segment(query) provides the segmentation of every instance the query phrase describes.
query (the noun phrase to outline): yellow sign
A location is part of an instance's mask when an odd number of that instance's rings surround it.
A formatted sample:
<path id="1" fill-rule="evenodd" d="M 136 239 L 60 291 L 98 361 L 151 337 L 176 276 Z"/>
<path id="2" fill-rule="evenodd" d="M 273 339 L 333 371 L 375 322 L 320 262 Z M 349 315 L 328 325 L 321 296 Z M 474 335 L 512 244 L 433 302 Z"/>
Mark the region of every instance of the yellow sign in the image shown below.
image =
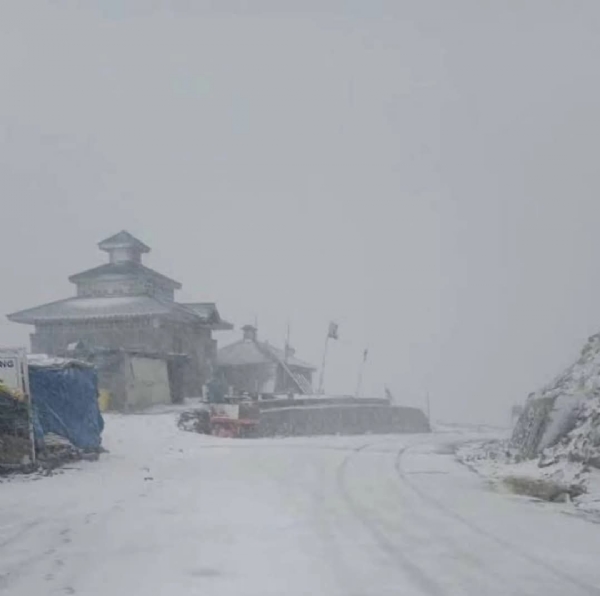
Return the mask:
<path id="1" fill-rule="evenodd" d="M 107 390 L 101 389 L 99 391 L 98 403 L 99 401 L 99 408 L 101 412 L 106 412 L 110 408 L 111 394 Z"/>

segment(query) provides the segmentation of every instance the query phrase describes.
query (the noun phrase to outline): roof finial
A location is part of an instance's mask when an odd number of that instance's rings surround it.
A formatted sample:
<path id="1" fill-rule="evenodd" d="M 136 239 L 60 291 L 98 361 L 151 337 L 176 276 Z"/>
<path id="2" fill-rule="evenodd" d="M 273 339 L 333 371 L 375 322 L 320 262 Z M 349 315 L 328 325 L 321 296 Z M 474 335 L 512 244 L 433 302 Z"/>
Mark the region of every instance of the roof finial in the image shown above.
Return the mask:
<path id="1" fill-rule="evenodd" d="M 257 342 L 257 327 L 248 324 L 242 327 L 243 335 L 243 339 L 245 340 Z"/>
<path id="2" fill-rule="evenodd" d="M 98 243 L 99 249 L 109 253 L 110 262 L 115 263 L 133 261 L 141 264 L 141 255 L 150 252 L 150 248 L 131 234 L 124 230 Z"/>

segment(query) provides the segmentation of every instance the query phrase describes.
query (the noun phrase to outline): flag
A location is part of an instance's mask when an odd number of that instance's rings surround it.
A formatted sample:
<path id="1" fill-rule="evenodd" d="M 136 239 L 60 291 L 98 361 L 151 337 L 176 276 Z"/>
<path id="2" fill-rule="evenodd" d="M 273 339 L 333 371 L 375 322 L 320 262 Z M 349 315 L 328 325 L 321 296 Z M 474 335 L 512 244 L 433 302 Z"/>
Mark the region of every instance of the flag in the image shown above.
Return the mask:
<path id="1" fill-rule="evenodd" d="M 394 398 L 391 392 L 387 386 L 385 388 L 385 394 L 386 398 L 392 402 L 394 401 Z"/>
<path id="2" fill-rule="evenodd" d="M 339 339 L 338 332 L 338 324 L 330 321 L 328 333 L 328 338 L 335 339 Z"/>
<path id="3" fill-rule="evenodd" d="M 363 362 L 366 362 L 368 357 L 368 349 L 365 349 L 363 355 Z"/>

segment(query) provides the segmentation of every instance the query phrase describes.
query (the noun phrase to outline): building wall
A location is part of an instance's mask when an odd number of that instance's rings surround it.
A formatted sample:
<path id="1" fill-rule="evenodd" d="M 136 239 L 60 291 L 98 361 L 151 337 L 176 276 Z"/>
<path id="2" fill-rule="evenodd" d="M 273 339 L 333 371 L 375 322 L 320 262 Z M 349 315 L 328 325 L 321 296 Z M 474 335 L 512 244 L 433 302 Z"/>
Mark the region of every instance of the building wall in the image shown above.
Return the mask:
<path id="1" fill-rule="evenodd" d="M 148 295 L 169 301 L 174 301 L 174 289 L 167 283 L 157 279 L 147 278 L 141 276 L 124 279 L 116 279 L 108 277 L 95 279 L 87 281 L 82 281 L 77 284 L 77 296 L 82 297 L 116 296 L 137 295 Z"/>
<path id="2" fill-rule="evenodd" d="M 50 324 L 37 326 L 35 333 L 31 335 L 32 352 L 54 355 L 63 355 L 71 343 L 82 341 L 92 348 L 105 348 L 114 349 L 127 348 L 144 350 L 152 352 L 187 354 L 189 358 L 181 368 L 183 394 L 190 397 L 202 395 L 202 385 L 209 379 L 216 354 L 216 343 L 213 339 L 210 329 L 183 323 L 148 318 L 119 321 L 103 321 Z"/>
<path id="3" fill-rule="evenodd" d="M 257 393 L 287 393 L 292 392 L 298 395 L 299 389 L 295 383 L 285 371 L 282 366 L 275 363 L 265 363 L 261 364 L 230 366 L 225 366 L 220 369 L 223 373 L 227 384 L 236 390 L 242 392 Z M 293 372 L 298 375 L 301 375 L 312 385 L 312 371 L 300 368 L 290 367 Z"/>
<path id="4" fill-rule="evenodd" d="M 273 363 L 265 363 L 263 364 L 258 364 L 234 366 L 225 366 L 220 368 L 225 378 L 226 383 L 236 391 L 240 392 L 257 393 L 273 393 L 275 388 L 275 379 L 277 366 Z"/>
<path id="5" fill-rule="evenodd" d="M 158 321 L 148 318 L 117 321 L 100 321 L 50 324 L 36 327 L 36 332 L 32 337 L 32 351 L 58 355 L 65 352 L 69 344 L 81 340 L 94 347 L 115 348 L 139 348 L 154 351 L 172 351 L 173 338 L 171 329 L 160 325 Z"/>
<path id="6" fill-rule="evenodd" d="M 187 365 L 182 368 L 183 376 L 182 384 L 185 397 L 198 397 L 202 395 L 202 386 L 210 379 L 216 358 L 216 341 L 212 339 L 212 334 L 210 330 L 202 327 L 185 324 L 172 324 L 169 332 L 172 339 L 172 352 L 181 353 L 188 355 Z"/>

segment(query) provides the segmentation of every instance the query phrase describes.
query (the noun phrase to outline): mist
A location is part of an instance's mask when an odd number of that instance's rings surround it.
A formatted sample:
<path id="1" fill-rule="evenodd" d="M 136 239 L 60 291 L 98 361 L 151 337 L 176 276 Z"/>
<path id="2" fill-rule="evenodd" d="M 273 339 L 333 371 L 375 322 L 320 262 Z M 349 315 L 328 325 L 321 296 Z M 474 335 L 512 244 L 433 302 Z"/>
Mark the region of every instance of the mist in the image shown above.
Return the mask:
<path id="1" fill-rule="evenodd" d="M 236 325 L 234 332 L 215 334 L 221 345 L 239 337 L 241 325 L 257 322 L 260 338 L 283 345 L 288 323 L 298 356 L 319 366 L 329 320 L 339 323 L 340 341 L 332 342 L 326 380 L 328 393 L 353 393 L 364 348 L 370 349 L 362 393 L 381 396 L 386 384 L 401 403 L 423 405 L 429 391 L 434 419 L 509 423 L 509 408 L 573 360 L 585 339 L 600 329 L 599 216 L 600 84 L 597 79 L 599 3 L 542 1 L 490 3 L 472 1 L 342 2 L 221 2 L 91 0 L 5 3 L 0 8 L 0 193 L 4 214 L 0 245 L 3 257 L 0 310 L 3 314 L 74 295 L 67 276 L 105 261 L 95 243 L 124 228 L 152 247 L 148 265 L 182 282 L 181 301 L 216 301 L 222 316 Z M 1 318 L 1 345 L 27 345 L 29 329 Z"/>

